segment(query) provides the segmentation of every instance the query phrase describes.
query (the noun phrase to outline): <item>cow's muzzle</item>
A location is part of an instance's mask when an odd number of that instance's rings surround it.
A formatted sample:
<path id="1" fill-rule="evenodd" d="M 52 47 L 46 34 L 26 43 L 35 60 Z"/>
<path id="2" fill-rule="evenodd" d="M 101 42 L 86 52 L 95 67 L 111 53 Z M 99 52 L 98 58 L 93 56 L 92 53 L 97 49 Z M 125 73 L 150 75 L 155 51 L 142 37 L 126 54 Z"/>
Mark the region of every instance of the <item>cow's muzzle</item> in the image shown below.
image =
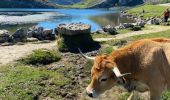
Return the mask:
<path id="1" fill-rule="evenodd" d="M 87 91 L 86 90 L 86 94 L 90 97 L 93 98 L 93 93 L 91 93 Z"/>

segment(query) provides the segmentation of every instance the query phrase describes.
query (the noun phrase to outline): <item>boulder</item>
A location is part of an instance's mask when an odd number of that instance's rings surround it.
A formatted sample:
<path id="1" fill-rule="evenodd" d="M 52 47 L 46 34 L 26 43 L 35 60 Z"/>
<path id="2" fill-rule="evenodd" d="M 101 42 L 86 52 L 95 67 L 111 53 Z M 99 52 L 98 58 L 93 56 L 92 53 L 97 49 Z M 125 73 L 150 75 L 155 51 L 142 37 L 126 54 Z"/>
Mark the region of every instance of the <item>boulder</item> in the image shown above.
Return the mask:
<path id="1" fill-rule="evenodd" d="M 131 30 L 136 31 L 142 30 L 142 27 L 137 25 L 136 25 L 132 27 Z"/>
<path id="2" fill-rule="evenodd" d="M 16 32 L 12 34 L 13 40 L 15 42 L 25 42 L 27 39 L 27 30 L 24 28 L 19 28 L 19 30 L 18 28 Z"/>
<path id="3" fill-rule="evenodd" d="M 70 24 L 59 24 L 59 26 L 57 28 L 57 32 L 62 35 L 74 35 L 83 34 L 87 34 L 91 33 L 91 25 L 87 24 L 79 23 L 72 23 Z"/>
<path id="4" fill-rule="evenodd" d="M 120 25 L 115 27 L 116 30 L 122 29 L 126 29 L 125 28 L 121 23 Z"/>
<path id="5" fill-rule="evenodd" d="M 27 42 L 37 42 L 39 40 L 36 38 L 27 38 Z"/>
<path id="6" fill-rule="evenodd" d="M 4 30 L 1 32 L 0 33 L 0 43 L 2 43 L 9 42 L 11 38 L 10 39 L 10 35 L 8 31 Z"/>
<path id="7" fill-rule="evenodd" d="M 133 23 L 122 23 L 121 27 L 122 26 L 125 28 L 130 28 L 134 26 Z"/>
<path id="8" fill-rule="evenodd" d="M 146 23 L 144 20 L 138 20 L 135 25 L 139 26 L 144 27 Z"/>
<path id="9" fill-rule="evenodd" d="M 54 34 L 53 29 L 44 29 L 42 35 L 42 37 L 46 40 L 55 40 L 55 32 Z"/>
<path id="10" fill-rule="evenodd" d="M 116 33 L 116 29 L 112 26 L 111 25 L 107 25 L 107 26 L 102 27 L 103 31 L 111 34 L 115 34 Z"/>
<path id="11" fill-rule="evenodd" d="M 106 32 L 102 29 L 97 30 L 95 33 L 100 34 L 107 34 L 107 32 Z"/>
<path id="12" fill-rule="evenodd" d="M 154 18 L 150 19 L 147 23 L 148 24 L 158 25 L 163 21 L 159 18 Z"/>
<path id="13" fill-rule="evenodd" d="M 27 33 L 27 35 L 29 38 L 33 37 L 33 31 L 31 30 L 30 29 Z"/>
<path id="14" fill-rule="evenodd" d="M 42 27 L 34 26 L 36 27 L 31 27 L 33 28 L 29 29 L 28 33 L 27 33 L 29 38 L 34 37 L 32 38 L 36 38 L 40 40 L 54 40 L 55 38 L 55 32 L 54 34 L 53 29 L 45 29 Z"/>

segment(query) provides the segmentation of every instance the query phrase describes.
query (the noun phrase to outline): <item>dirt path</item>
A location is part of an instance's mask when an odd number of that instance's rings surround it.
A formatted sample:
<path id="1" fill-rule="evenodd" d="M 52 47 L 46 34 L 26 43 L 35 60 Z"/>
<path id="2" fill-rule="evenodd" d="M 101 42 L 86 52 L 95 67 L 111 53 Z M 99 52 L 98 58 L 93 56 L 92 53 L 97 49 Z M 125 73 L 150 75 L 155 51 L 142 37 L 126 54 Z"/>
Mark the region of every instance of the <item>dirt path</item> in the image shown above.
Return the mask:
<path id="1" fill-rule="evenodd" d="M 164 4 L 157 4 L 160 6 L 165 6 L 169 7 L 170 5 L 170 3 L 166 3 Z"/>
<path id="2" fill-rule="evenodd" d="M 121 39 L 129 37 L 138 35 L 147 34 L 159 32 L 169 30 L 170 28 L 169 26 L 165 26 L 151 25 L 153 26 L 148 26 L 149 29 L 147 30 L 143 30 L 139 31 L 131 32 L 124 34 L 120 34 L 116 35 L 112 38 L 96 38 L 95 41 L 100 41 L 98 42 L 103 41 L 107 41 L 117 39 Z"/>
<path id="3" fill-rule="evenodd" d="M 51 48 L 57 45 L 55 43 L 57 42 L 51 42 L 49 43 L 43 43 L 35 44 L 29 43 L 22 45 L 5 46 L 0 46 L 0 64 L 6 64 L 11 63 L 16 60 L 19 59 L 19 58 L 24 56 L 28 54 L 34 50 L 37 49 L 48 48 L 46 49 Z"/>

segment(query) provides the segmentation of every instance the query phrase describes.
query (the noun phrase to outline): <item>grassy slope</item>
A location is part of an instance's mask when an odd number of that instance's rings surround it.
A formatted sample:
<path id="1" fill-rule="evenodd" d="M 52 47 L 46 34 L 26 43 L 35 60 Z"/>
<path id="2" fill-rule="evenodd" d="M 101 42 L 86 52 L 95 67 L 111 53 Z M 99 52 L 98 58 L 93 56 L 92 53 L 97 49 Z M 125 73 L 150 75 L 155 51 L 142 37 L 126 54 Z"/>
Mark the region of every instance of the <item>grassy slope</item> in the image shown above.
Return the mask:
<path id="1" fill-rule="evenodd" d="M 164 11 L 167 7 L 155 5 L 142 5 L 144 6 L 139 6 L 131 9 L 127 11 L 128 13 L 133 15 L 136 16 L 142 15 L 144 18 L 147 18 L 156 16 L 161 17 Z M 142 13 L 143 9 L 145 12 L 146 13 Z"/>
<path id="2" fill-rule="evenodd" d="M 1 0 L 0 7 L 1 8 L 55 8 L 56 6 L 49 0 Z"/>
<path id="3" fill-rule="evenodd" d="M 104 0 L 84 0 L 80 2 L 73 5 L 65 6 L 64 5 L 60 7 L 71 8 L 88 8 L 97 4 L 101 2 L 102 1 Z"/>
<path id="4" fill-rule="evenodd" d="M 63 86 L 69 82 L 70 81 L 66 78 L 64 76 L 62 73 L 58 73 L 54 71 L 50 71 L 42 68 L 36 68 L 24 65 L 15 65 L 17 66 L 11 65 L 13 66 L 7 65 L 9 66 L 0 66 L 0 88 L 0 98 L 6 100 L 11 100 L 9 99 L 16 100 L 23 99 L 28 100 L 32 100 L 38 98 L 37 96 L 41 95 L 43 97 L 49 97 L 51 96 L 53 98 L 60 99 L 62 98 L 58 95 L 57 94 L 59 89 L 57 87 Z M 60 80 L 61 79 L 63 80 Z"/>
<path id="5" fill-rule="evenodd" d="M 147 34 L 143 35 L 133 36 L 125 39 L 132 40 L 137 40 L 147 38 L 154 38 L 161 37 L 170 38 L 170 30 L 165 31 L 156 33 Z"/>

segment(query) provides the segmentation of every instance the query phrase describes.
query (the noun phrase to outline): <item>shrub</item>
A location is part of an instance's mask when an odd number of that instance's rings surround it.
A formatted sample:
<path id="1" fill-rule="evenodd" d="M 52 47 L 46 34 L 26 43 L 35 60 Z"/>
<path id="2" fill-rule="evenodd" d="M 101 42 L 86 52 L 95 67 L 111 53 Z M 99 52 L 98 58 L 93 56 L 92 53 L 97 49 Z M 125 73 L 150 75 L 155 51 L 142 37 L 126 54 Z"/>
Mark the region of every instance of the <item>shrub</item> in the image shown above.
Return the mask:
<path id="1" fill-rule="evenodd" d="M 26 64 L 30 64 L 35 65 L 41 64 L 46 65 L 60 60 L 61 58 L 58 52 L 55 50 L 54 51 L 45 49 L 39 49 L 34 51 L 33 52 L 33 53 L 29 55 L 27 56 L 29 57 L 22 58 L 21 61 Z"/>

